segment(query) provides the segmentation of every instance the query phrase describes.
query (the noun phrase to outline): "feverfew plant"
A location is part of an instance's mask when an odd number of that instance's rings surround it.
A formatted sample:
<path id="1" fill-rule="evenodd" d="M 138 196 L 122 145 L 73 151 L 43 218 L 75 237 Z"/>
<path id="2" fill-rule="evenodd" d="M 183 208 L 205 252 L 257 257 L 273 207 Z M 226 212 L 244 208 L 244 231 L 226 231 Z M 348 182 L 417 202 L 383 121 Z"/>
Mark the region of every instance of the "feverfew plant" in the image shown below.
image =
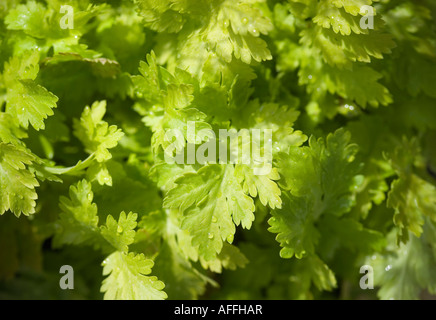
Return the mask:
<path id="1" fill-rule="evenodd" d="M 0 4 L 0 298 L 87 299 L 356 299 L 360 298 L 417 299 L 436 295 L 436 1 L 432 0 L 128 0 L 3 0 Z M 74 286 L 59 286 L 60 270 L 74 270 Z"/>

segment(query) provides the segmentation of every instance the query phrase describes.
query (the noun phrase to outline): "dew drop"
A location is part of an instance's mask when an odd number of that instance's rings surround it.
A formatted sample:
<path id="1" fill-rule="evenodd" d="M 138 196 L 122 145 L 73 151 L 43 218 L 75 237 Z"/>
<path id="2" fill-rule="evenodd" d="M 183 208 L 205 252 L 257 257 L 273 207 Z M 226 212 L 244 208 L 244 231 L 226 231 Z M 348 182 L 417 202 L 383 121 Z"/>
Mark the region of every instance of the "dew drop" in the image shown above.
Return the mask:
<path id="1" fill-rule="evenodd" d="M 354 111 L 355 109 L 355 107 L 351 105 L 346 104 L 345 107 L 347 109 L 351 111 Z"/>
<path id="2" fill-rule="evenodd" d="M 92 193 L 90 191 L 87 195 L 87 197 L 88 201 L 92 201 L 93 197 Z"/>
<path id="3" fill-rule="evenodd" d="M 227 19 L 226 22 L 225 20 L 223 24 L 226 29 L 229 25 L 229 21 Z"/>
<path id="4" fill-rule="evenodd" d="M 251 33 L 255 36 L 259 36 L 259 32 L 256 28 L 252 28 L 254 29 L 251 29 Z"/>
<path id="5" fill-rule="evenodd" d="M 212 222 L 215 223 L 217 222 L 217 218 L 216 217 L 212 217 Z"/>
<path id="6" fill-rule="evenodd" d="M 208 237 L 209 239 L 213 239 L 214 237 L 213 233 L 208 233 Z"/>
<path id="7" fill-rule="evenodd" d="M 227 242 L 232 243 L 234 239 L 234 236 L 233 235 L 229 235 L 227 238 Z"/>
<path id="8" fill-rule="evenodd" d="M 386 265 L 385 271 L 388 271 L 392 269 L 392 265 L 388 265 L 387 267 Z"/>
<path id="9" fill-rule="evenodd" d="M 122 226 L 118 225 L 117 231 L 118 233 L 122 233 L 123 231 L 123 230 Z"/>
<path id="10" fill-rule="evenodd" d="M 249 21 L 248 20 L 245 16 L 242 20 L 243 25 L 244 24 L 248 24 Z"/>

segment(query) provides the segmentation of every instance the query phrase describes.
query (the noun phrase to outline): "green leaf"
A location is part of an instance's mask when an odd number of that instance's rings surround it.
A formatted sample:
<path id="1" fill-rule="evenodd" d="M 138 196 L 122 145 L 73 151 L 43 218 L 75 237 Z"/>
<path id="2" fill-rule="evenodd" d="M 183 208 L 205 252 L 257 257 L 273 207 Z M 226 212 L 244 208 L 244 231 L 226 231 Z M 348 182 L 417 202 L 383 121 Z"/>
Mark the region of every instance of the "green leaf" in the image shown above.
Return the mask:
<path id="1" fill-rule="evenodd" d="M 33 155 L 10 144 L 0 143 L 0 215 L 3 215 L 8 209 L 18 217 L 22 214 L 27 215 L 35 213 L 37 195 L 35 189 L 39 184 L 34 175 L 25 167 L 32 164 L 35 159 Z"/>
<path id="2" fill-rule="evenodd" d="M 283 197 L 283 208 L 274 210 L 271 213 L 272 217 L 268 221 L 270 228 L 267 230 L 277 234 L 276 239 L 280 244 L 282 248 L 280 252 L 280 256 L 287 259 L 291 258 L 295 255 L 299 259 L 308 254 L 314 253 L 320 236 L 319 231 L 315 228 L 314 223 L 313 215 L 304 198 L 296 197 L 285 193 Z"/>
<path id="3" fill-rule="evenodd" d="M 46 7 L 42 4 L 35 1 L 28 1 L 27 4 L 18 5 L 17 7 L 9 11 L 9 15 L 5 18 L 5 22 L 9 30 L 22 30 L 31 36 L 38 38 L 42 38 L 45 32 L 41 28 L 46 22 Z"/>
<path id="4" fill-rule="evenodd" d="M 161 102 L 161 90 L 165 89 L 163 82 L 161 74 L 161 70 L 158 66 L 156 60 L 156 55 L 153 51 L 145 57 L 148 62 L 140 61 L 139 72 L 140 70 L 141 75 L 137 76 L 133 76 L 132 79 L 138 94 L 145 98 L 149 102 Z"/>
<path id="5" fill-rule="evenodd" d="M 39 72 L 39 62 L 40 56 L 38 50 L 27 51 L 27 52 L 21 56 L 12 57 L 9 61 L 5 63 L 3 76 L 6 86 L 9 88 L 13 87 L 20 80 L 35 80 Z"/>
<path id="6" fill-rule="evenodd" d="M 0 113 L 0 140 L 5 143 L 10 143 L 16 145 L 20 145 L 21 143 L 20 139 L 27 137 L 27 134 L 17 126 L 14 124 L 12 116 L 6 113 Z"/>
<path id="7" fill-rule="evenodd" d="M 366 228 L 359 222 L 351 218 L 345 218 L 339 219 L 333 216 L 325 216 L 320 225 L 319 230 L 322 235 L 319 242 L 321 251 L 327 256 L 327 252 L 331 256 L 337 248 L 344 247 L 359 253 L 367 253 L 369 254 L 375 251 L 380 251 L 385 247 L 386 243 L 384 236 L 381 232 L 376 231 Z"/>
<path id="8" fill-rule="evenodd" d="M 155 276 L 149 276 L 149 275 L 154 264 L 152 260 L 146 259 L 143 254 L 138 254 L 130 253 L 128 254 L 117 251 L 106 258 L 103 264 L 103 275 L 108 276 L 103 282 L 101 289 L 106 300 L 162 300 L 167 298 L 167 294 L 163 290 L 165 286 L 163 282 L 159 281 Z"/>
<path id="9" fill-rule="evenodd" d="M 356 176 L 360 167 L 353 161 L 358 147 L 350 142 L 351 135 L 343 130 L 338 130 L 334 134 L 330 134 L 325 141 L 321 139 L 317 140 L 312 137 L 309 142 L 309 147 L 292 147 L 288 155 L 283 153 L 276 159 L 278 168 L 283 178 L 282 187 L 287 190 L 283 197 L 284 204 L 282 209 L 276 209 L 271 212 L 272 218 L 268 221 L 271 227 L 269 231 L 278 234 L 276 239 L 283 248 L 280 253 L 283 258 L 290 258 L 294 255 L 298 258 L 314 253 L 319 237 L 319 230 L 313 226 L 322 215 L 342 216 L 350 210 L 353 204 L 353 191 L 356 185 Z"/>
<path id="10" fill-rule="evenodd" d="M 196 173 L 186 173 L 175 181 L 177 186 L 169 191 L 164 200 L 164 207 L 179 209 L 183 215 L 182 228 L 188 230 L 192 236 L 192 243 L 199 251 L 206 261 L 212 260 L 221 251 L 224 241 L 232 242 L 235 231 L 235 223 L 249 229 L 254 219 L 254 201 L 245 194 L 241 186 L 235 179 L 233 165 L 209 165 L 202 168 Z"/>
<path id="11" fill-rule="evenodd" d="M 352 31 L 357 34 L 366 33 L 365 31 L 361 29 L 359 24 L 360 20 L 360 17 L 355 17 L 329 3 L 328 1 L 318 2 L 317 15 L 313 19 L 313 21 L 323 28 L 332 28 L 335 33 L 339 33 L 342 35 L 350 35 Z"/>
<path id="12" fill-rule="evenodd" d="M 334 5 L 339 8 L 344 7 L 345 11 L 355 16 L 362 14 L 361 11 L 362 6 L 368 6 L 372 4 L 372 0 L 332 0 L 333 5 Z"/>
<path id="13" fill-rule="evenodd" d="M 162 0 L 164 1 L 146 0 L 139 0 L 137 2 L 139 14 L 143 19 L 145 25 L 153 30 L 160 32 L 168 32 L 173 33 L 178 32 L 182 29 L 184 24 L 186 21 L 182 13 L 186 9 L 185 6 L 189 5 L 191 1 L 185 1 L 184 3 L 180 1 Z"/>
<path id="14" fill-rule="evenodd" d="M 93 201 L 94 195 L 91 188 L 91 184 L 85 180 L 77 182 L 77 186 L 71 186 L 69 192 L 69 198 L 61 196 L 60 201 L 60 207 L 62 211 L 59 216 L 58 227 L 54 240 L 54 245 L 58 246 L 66 244 L 72 244 L 76 245 L 83 244 L 94 244 L 96 245 L 99 240 L 99 230 L 98 225 L 99 219 L 97 210 L 97 206 Z"/>
<path id="15" fill-rule="evenodd" d="M 133 81 L 136 87 L 137 95 L 146 99 L 148 104 L 152 104 L 154 110 L 143 110 L 143 106 L 139 107 L 139 112 L 145 114 L 143 121 L 154 133 L 152 139 L 153 152 L 157 154 L 163 150 L 168 156 L 173 157 L 172 145 L 175 145 L 175 151 L 179 154 L 185 147 L 187 142 L 195 144 L 201 143 L 205 138 L 200 137 L 199 132 L 204 129 L 211 130 L 211 125 L 205 121 L 207 117 L 205 113 L 201 112 L 193 102 L 194 98 L 194 92 L 198 86 L 198 81 L 193 79 L 189 73 L 180 69 L 176 69 L 175 76 L 170 73 L 164 68 L 158 68 L 154 51 L 147 58 L 147 63 L 141 61 L 139 70 L 142 75 L 133 77 Z M 191 135 L 188 126 L 192 126 L 191 130 L 195 127 L 195 133 Z M 173 137 L 176 137 L 176 141 L 172 142 Z"/>
<path id="16" fill-rule="evenodd" d="M 267 175 L 255 175 L 253 170 L 254 169 L 247 165 L 235 165 L 235 175 L 240 183 L 242 184 L 244 192 L 254 198 L 258 196 L 262 204 L 265 206 L 269 205 L 273 209 L 277 208 L 281 208 L 282 201 L 280 197 L 281 192 L 275 181 L 279 180 L 280 176 L 276 168 L 272 168 L 271 172 Z"/>
<path id="17" fill-rule="evenodd" d="M 360 165 L 354 161 L 358 146 L 350 143 L 351 135 L 346 131 L 340 129 L 333 133 L 328 135 L 326 140 L 320 138 L 317 141 L 313 136 L 309 142 L 309 147 L 291 148 L 289 154 L 280 154 L 277 159 L 277 164 L 279 171 L 283 178 L 281 185 L 293 195 L 300 197 L 305 197 L 314 202 L 315 216 L 319 217 L 323 213 L 333 214 L 339 216 L 349 211 L 353 201 L 352 192 L 358 182 L 357 176 Z"/>
<path id="18" fill-rule="evenodd" d="M 7 87 L 6 110 L 21 126 L 27 129 L 29 123 L 37 130 L 45 129 L 44 120 L 55 113 L 51 110 L 56 107 L 57 97 L 35 82 L 37 76 L 39 71 L 39 55 L 38 51 L 32 51 L 25 54 L 21 58 L 15 57 L 10 59 L 9 63 L 5 63 L 5 68 L 3 76 Z"/>
<path id="19" fill-rule="evenodd" d="M 19 85 L 13 90 L 8 91 L 7 108 L 7 112 L 13 116 L 25 128 L 27 128 L 29 122 L 36 130 L 45 129 L 44 121 L 49 116 L 53 115 L 54 113 L 52 109 L 55 108 L 58 98 L 41 86 L 36 84 L 31 80 L 20 80 L 21 85 Z"/>
<path id="20" fill-rule="evenodd" d="M 154 271 L 157 277 L 167 284 L 164 291 L 168 294 L 168 298 L 172 300 L 185 299 L 198 299 L 205 291 L 206 282 L 207 278 L 199 273 L 188 260 L 184 258 L 174 240 L 167 240 L 159 250 L 159 254 L 155 260 L 155 264 Z"/>
<path id="21" fill-rule="evenodd" d="M 118 142 L 124 135 L 124 133 L 114 125 L 111 126 L 106 122 L 102 120 L 106 112 L 106 101 L 102 101 L 98 102 L 94 102 L 90 109 L 89 105 L 85 108 L 79 121 L 75 119 L 74 122 L 74 132 L 75 134 L 85 146 L 86 150 L 89 154 L 94 154 L 97 161 L 102 162 L 106 161 L 112 158 L 111 153 L 107 150 L 117 146 Z"/>
<path id="22" fill-rule="evenodd" d="M 310 256 L 306 258 L 298 261 L 298 267 L 300 271 L 305 269 L 308 270 L 304 273 L 308 280 L 313 283 L 318 290 L 325 290 L 330 291 L 337 287 L 337 282 L 334 274 L 332 270 L 317 256 Z"/>
<path id="23" fill-rule="evenodd" d="M 217 17 L 212 18 L 206 33 L 206 39 L 211 46 L 226 62 L 231 63 L 233 55 L 245 63 L 250 64 L 252 60 L 258 61 L 271 60 L 272 57 L 265 41 L 258 37 L 261 33 L 266 34 L 272 29 L 272 25 L 268 18 L 262 16 L 262 12 L 253 6 L 248 4 L 246 0 L 232 1 L 225 0 L 221 5 Z"/>
<path id="24" fill-rule="evenodd" d="M 204 269 L 209 269 L 213 272 L 218 273 L 222 273 L 223 268 L 231 270 L 235 270 L 238 268 L 244 268 L 249 262 L 245 256 L 237 247 L 225 242 L 224 241 L 223 246 L 221 251 L 215 260 L 207 261 L 200 259 L 202 265 Z"/>
<path id="25" fill-rule="evenodd" d="M 351 62 L 357 62 L 355 61 L 370 63 L 372 57 L 378 59 L 382 59 L 384 54 L 390 54 L 395 45 L 390 34 L 375 31 L 370 34 L 357 34 L 353 33 L 343 36 L 332 30 L 317 26 L 312 29 L 307 29 L 302 32 L 302 37 L 300 42 L 308 46 L 313 46 L 321 52 L 326 62 L 331 65 L 350 69 L 352 65 Z"/>
<path id="26" fill-rule="evenodd" d="M 387 201 L 387 206 L 395 210 L 394 221 L 398 228 L 398 241 L 407 242 L 408 238 L 408 229 L 418 237 L 421 235 L 425 216 L 429 217 L 436 222 L 436 187 L 432 184 L 422 179 L 413 172 L 413 167 L 415 160 L 415 156 L 420 152 L 416 139 L 408 140 L 404 138 L 402 146 L 397 147 L 395 151 L 391 156 L 391 162 L 399 177 L 392 182 Z"/>
<path id="27" fill-rule="evenodd" d="M 130 212 L 127 216 L 125 212 L 121 212 L 118 222 L 110 215 L 108 216 L 106 221 L 106 225 L 101 227 L 101 233 L 104 238 L 115 248 L 119 251 L 124 253 L 128 252 L 128 246 L 134 242 L 135 234 L 135 229 L 137 225 L 137 214 Z"/>
<path id="28" fill-rule="evenodd" d="M 435 246 L 436 226 L 431 221 L 427 220 L 425 224 L 425 231 L 420 239 L 411 234 L 410 241 L 406 244 L 401 244 L 398 249 L 395 239 L 396 237 L 395 232 L 389 233 L 388 238 L 389 243 L 386 253 L 374 255 L 366 262 L 374 268 L 374 284 L 381 287 L 377 294 L 380 299 L 387 300 L 416 300 L 421 299 L 421 295 L 424 289 L 432 294 L 436 294 L 436 278 L 433 267 L 436 263 Z"/>

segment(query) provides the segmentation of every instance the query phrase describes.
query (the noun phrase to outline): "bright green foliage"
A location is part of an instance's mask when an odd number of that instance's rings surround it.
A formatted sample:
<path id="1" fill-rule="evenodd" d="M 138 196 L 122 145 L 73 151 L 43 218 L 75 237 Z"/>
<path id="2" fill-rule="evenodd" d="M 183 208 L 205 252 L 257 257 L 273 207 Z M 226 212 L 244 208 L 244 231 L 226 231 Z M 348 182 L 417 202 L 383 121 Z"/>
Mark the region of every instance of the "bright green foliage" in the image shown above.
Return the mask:
<path id="1" fill-rule="evenodd" d="M 109 276 L 104 280 L 101 291 L 105 292 L 105 299 L 112 300 L 116 299 L 121 300 L 162 300 L 168 296 L 162 291 L 164 284 L 155 277 L 149 275 L 153 266 L 153 261 L 146 259 L 143 254 L 136 255 L 133 253 L 126 254 L 118 251 L 110 255 L 103 263 L 103 274 Z"/>
<path id="2" fill-rule="evenodd" d="M 184 140 L 181 144 L 178 140 L 175 151 L 178 152 L 185 147 L 185 141 L 197 144 L 203 140 L 197 135 L 190 137 L 188 136 L 187 125 L 188 121 L 195 122 L 195 131 L 197 134 L 200 130 L 212 128 L 207 122 L 203 122 L 207 116 L 192 104 L 194 97 L 194 86 L 189 83 L 181 83 L 184 77 L 189 76 L 188 80 L 192 82 L 191 76 L 178 69 L 176 75 L 182 79 L 175 77 L 166 70 L 157 66 L 155 54 L 147 55 L 148 64 L 141 62 L 139 70 L 142 76 L 134 76 L 133 79 L 139 96 L 143 96 L 147 103 L 153 104 L 154 111 L 150 115 L 147 111 L 143 120 L 152 130 L 154 134 L 152 140 L 152 144 L 154 152 L 158 153 L 161 147 L 164 151 L 170 146 L 171 138 L 172 137 L 165 135 L 172 130 L 182 130 Z M 156 117 L 155 115 L 156 111 L 163 115 Z"/>
<path id="3" fill-rule="evenodd" d="M 258 175 L 254 174 L 252 168 L 246 165 L 237 165 L 235 168 L 235 174 L 238 178 L 239 182 L 243 182 L 243 186 L 244 192 L 254 198 L 258 196 L 261 203 L 265 206 L 269 205 L 272 209 L 281 207 L 282 201 L 280 197 L 281 193 L 280 189 L 274 181 L 279 180 L 280 176 L 276 168 L 272 169 L 270 174 L 266 175 Z"/>
<path id="4" fill-rule="evenodd" d="M 153 30 L 163 33 L 178 33 L 185 32 L 191 35 L 191 39 L 181 46 L 186 50 L 198 50 L 200 54 L 207 54 L 205 45 L 212 49 L 229 64 L 234 57 L 248 64 L 254 59 L 256 61 L 271 60 L 272 56 L 265 41 L 259 38 L 260 34 L 267 34 L 273 27 L 269 18 L 264 16 L 261 10 L 253 4 L 264 1 L 239 0 L 235 1 L 230 0 L 220 1 L 209 0 L 203 1 L 196 0 L 180 1 L 170 0 L 164 1 L 138 0 L 139 14 L 144 18 L 144 23 Z"/>
<path id="5" fill-rule="evenodd" d="M 99 219 L 97 206 L 93 201 L 94 195 L 91 189 L 91 184 L 85 180 L 70 188 L 70 199 L 62 197 L 60 201 L 61 212 L 58 229 L 55 236 L 55 245 L 72 244 L 77 245 L 81 244 L 92 245 L 106 252 L 112 252 L 103 263 L 103 275 L 109 275 L 104 281 L 101 289 L 105 294 L 105 299 L 166 299 L 166 294 L 162 291 L 164 284 L 155 277 L 148 277 L 153 266 L 153 261 L 145 258 L 143 254 L 136 254 L 129 251 L 129 247 L 135 240 L 137 214 L 121 212 L 118 222 L 110 214 L 107 218 L 106 225 L 98 226 Z M 131 283 L 136 283 L 132 287 Z"/>
<path id="6" fill-rule="evenodd" d="M 135 232 L 134 230 L 136 227 L 137 214 L 131 213 L 127 215 L 123 211 L 120 215 L 118 223 L 110 214 L 107 218 L 106 225 L 101 227 L 101 234 L 111 245 L 117 249 L 122 252 L 128 252 L 128 246 L 134 242 Z"/>
<path id="7" fill-rule="evenodd" d="M 314 253 L 319 237 L 319 232 L 313 225 L 324 215 L 341 216 L 351 209 L 352 201 L 352 191 L 355 186 L 358 168 L 353 162 L 356 151 L 356 146 L 349 143 L 350 135 L 338 130 L 335 134 L 328 136 L 326 141 L 310 139 L 309 147 L 292 148 L 289 153 L 279 155 L 278 162 L 279 171 L 283 177 L 283 188 L 287 189 L 285 200 L 286 205 L 281 209 L 272 211 L 273 216 L 269 221 L 271 232 L 278 233 L 277 240 L 283 248 L 280 255 L 284 258 L 290 258 L 295 254 L 299 259 L 305 255 Z"/>
<path id="8" fill-rule="evenodd" d="M 436 275 L 428 265 L 434 266 L 436 262 L 436 248 L 435 246 L 436 228 L 435 224 L 427 220 L 425 231 L 423 235 L 420 239 L 412 235 L 410 241 L 406 244 L 402 244 L 399 250 L 395 241 L 395 234 L 391 234 L 388 238 L 390 242 L 388 246 L 388 251 L 382 255 L 375 255 L 371 258 L 375 268 L 375 285 L 382 286 L 378 294 L 381 299 L 389 300 L 393 299 L 398 300 L 405 300 L 416 299 L 421 293 L 422 288 L 426 288 L 430 294 L 436 294 Z"/>
<path id="9" fill-rule="evenodd" d="M 418 237 L 421 235 L 425 216 L 429 217 L 436 222 L 436 187 L 413 173 L 413 166 L 416 155 L 419 151 L 416 140 L 410 141 L 404 140 L 402 146 L 398 147 L 392 156 L 392 164 L 399 178 L 392 182 L 391 190 L 388 195 L 387 205 L 395 210 L 394 222 L 399 228 L 399 232 L 398 236 L 400 241 L 407 242 L 408 238 L 408 229 Z"/>
<path id="10" fill-rule="evenodd" d="M 21 138 L 25 138 L 26 136 L 25 132 L 18 127 L 9 125 L 13 122 L 13 117 L 6 113 L 1 113 L 0 116 L 0 139 L 5 143 L 10 143 L 15 145 L 19 145 L 20 144 L 20 140 Z"/>
<path id="11" fill-rule="evenodd" d="M 106 161 L 112 158 L 112 156 L 108 150 L 115 147 L 120 139 L 122 138 L 123 134 L 116 126 L 109 126 L 108 123 L 102 120 L 106 112 L 106 101 L 96 102 L 90 107 L 92 108 L 86 107 L 81 116 L 80 121 L 76 121 L 74 125 L 75 130 L 75 134 L 84 145 L 86 151 L 90 154 L 94 154 L 97 161 L 102 162 Z"/>
<path id="12" fill-rule="evenodd" d="M 41 4 L 34 1 L 31 1 L 26 4 L 20 5 L 16 8 L 11 10 L 5 20 L 6 24 L 10 30 L 22 30 L 26 33 L 33 37 L 38 38 L 42 37 L 41 22 L 45 22 L 43 17 L 45 16 L 45 6 Z"/>
<path id="13" fill-rule="evenodd" d="M 5 0 L 0 2 L 0 298 L 85 299 L 424 299 L 436 296 L 436 89 L 436 5 L 434 0 L 127 0 L 119 1 L 85 0 Z M 75 290 L 59 290 L 59 268 L 67 263 L 75 269 Z M 374 268 L 375 290 L 362 290 L 359 285 L 360 267 L 366 264 Z M 74 29 L 65 28 L 67 13 L 60 10 L 65 4 L 73 8 Z M 219 134 L 231 132 L 226 141 Z"/>
<path id="14" fill-rule="evenodd" d="M 55 244 L 74 244 L 89 243 L 98 231 L 98 225 L 99 219 L 97 211 L 97 205 L 91 201 L 93 201 L 93 193 L 91 189 L 91 184 L 85 180 L 78 182 L 77 187 L 71 186 L 69 194 L 70 199 L 63 197 L 60 198 L 60 207 L 62 212 L 59 216 L 59 227 L 60 229 L 55 238 Z"/>
<path id="15" fill-rule="evenodd" d="M 235 226 L 241 225 L 245 228 L 250 228 L 254 217 L 253 212 L 255 208 L 253 200 L 245 194 L 241 186 L 235 178 L 233 165 L 210 165 L 202 168 L 196 173 L 188 173 L 179 178 L 174 182 L 178 185 L 167 193 L 164 203 L 166 207 L 179 209 L 184 215 L 182 222 L 182 228 L 188 230 L 193 237 L 192 244 L 199 247 L 199 253 L 207 260 L 211 260 L 217 253 L 221 252 L 223 241 L 233 242 L 235 231 Z"/>
<path id="16" fill-rule="evenodd" d="M 108 171 L 104 162 L 111 159 L 113 155 L 107 150 L 117 146 L 118 142 L 124 135 L 121 130 L 114 125 L 111 126 L 106 122 L 102 120 L 106 112 L 106 104 L 105 100 L 100 102 L 95 102 L 91 108 L 86 107 L 81 116 L 80 121 L 75 120 L 74 125 L 74 133 L 79 140 L 83 143 L 86 152 L 94 156 L 98 163 L 93 163 L 88 170 L 88 175 L 92 180 L 96 179 L 101 184 L 112 185 L 112 178 Z"/>
<path id="17" fill-rule="evenodd" d="M 44 119 L 54 114 L 52 108 L 55 108 L 58 98 L 41 86 L 34 82 L 39 70 L 39 55 L 36 50 L 32 53 L 27 53 L 21 60 L 16 57 L 12 58 L 9 62 L 5 64 L 3 78 L 8 89 L 6 95 L 6 112 L 10 114 L 20 125 L 27 129 L 29 123 L 37 130 L 44 129 Z"/>
<path id="18" fill-rule="evenodd" d="M 26 169 L 26 166 L 31 165 L 33 160 L 36 159 L 31 154 L 14 146 L 9 144 L 1 143 L 0 146 L 0 200 L 0 214 L 3 214 L 9 210 L 19 217 L 21 213 L 27 215 L 35 213 L 36 200 L 38 197 L 34 188 L 40 185 L 39 184 L 34 175 Z"/>

